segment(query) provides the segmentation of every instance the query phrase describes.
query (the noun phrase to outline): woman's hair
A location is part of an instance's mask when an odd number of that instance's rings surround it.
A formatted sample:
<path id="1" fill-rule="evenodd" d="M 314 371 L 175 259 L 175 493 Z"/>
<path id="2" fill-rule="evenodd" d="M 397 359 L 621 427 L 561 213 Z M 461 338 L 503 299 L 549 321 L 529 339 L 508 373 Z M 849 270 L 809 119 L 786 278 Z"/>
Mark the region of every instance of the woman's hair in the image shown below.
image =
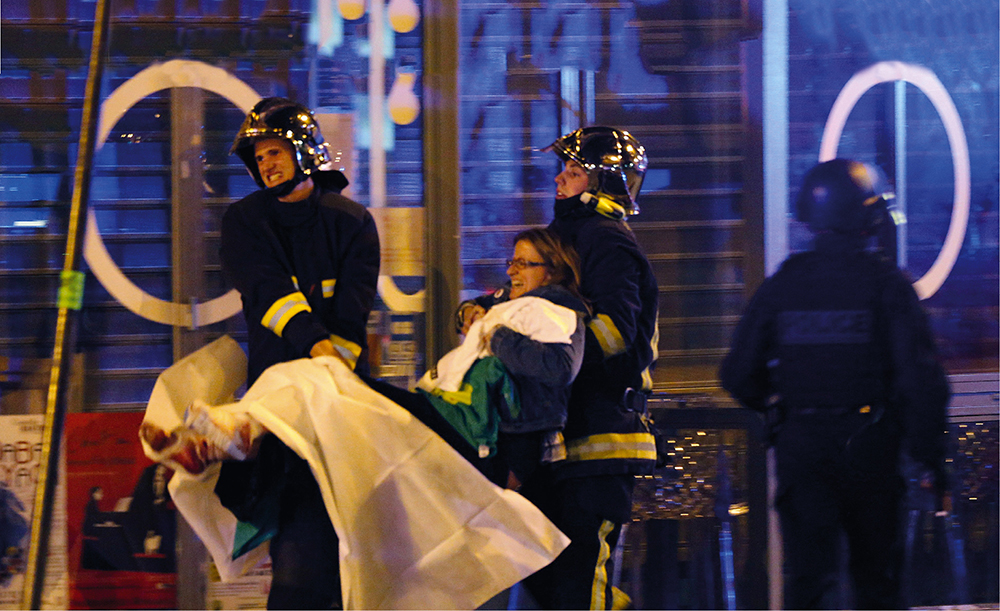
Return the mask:
<path id="1" fill-rule="evenodd" d="M 555 233 L 546 228 L 530 228 L 519 233 L 514 237 L 512 245 L 516 246 L 520 241 L 526 241 L 532 245 L 542 258 L 551 277 L 551 284 L 558 284 L 569 290 L 573 294 L 587 304 L 580 291 L 581 278 L 579 258 L 575 250 L 571 246 L 564 244 Z"/>

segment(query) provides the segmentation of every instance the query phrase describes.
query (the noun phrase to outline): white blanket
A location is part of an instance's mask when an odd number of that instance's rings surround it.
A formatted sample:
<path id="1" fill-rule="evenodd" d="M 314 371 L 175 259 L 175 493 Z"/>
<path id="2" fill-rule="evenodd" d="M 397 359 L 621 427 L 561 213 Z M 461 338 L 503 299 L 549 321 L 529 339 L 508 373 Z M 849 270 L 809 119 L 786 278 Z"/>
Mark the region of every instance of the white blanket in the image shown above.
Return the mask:
<path id="1" fill-rule="evenodd" d="M 369 388 L 337 358 L 327 357 L 282 363 L 267 370 L 239 401 L 225 408 L 250 414 L 308 462 L 319 484 L 331 520 L 340 540 L 342 590 L 345 609 L 424 609 L 473 608 L 551 562 L 568 544 L 568 540 L 540 511 L 517 493 L 493 485 L 444 441 L 405 410 Z M 226 336 L 177 363 L 161 375 L 151 397 L 145 418 L 171 431 L 194 396 L 214 405 L 232 384 L 236 369 L 227 365 L 243 351 Z M 236 520 L 213 493 L 219 466 L 215 466 L 197 478 L 180 472 L 170 482 L 171 495 L 180 511 L 209 549 L 224 579 L 231 579 L 252 567 L 264 554 L 264 545 L 236 561 L 230 559 Z M 163 389 L 180 383 L 183 389 Z"/>
<path id="2" fill-rule="evenodd" d="M 429 392 L 437 389 L 454 392 L 460 389 L 466 373 L 478 359 L 490 355 L 485 340 L 496 326 L 502 325 L 540 342 L 569 344 L 577 327 L 577 313 L 570 308 L 558 305 L 544 298 L 528 296 L 514 299 L 494 306 L 482 317 L 472 324 L 462 344 L 445 354 L 438 362 L 436 368 L 425 373 L 418 382 L 417 387 Z"/>

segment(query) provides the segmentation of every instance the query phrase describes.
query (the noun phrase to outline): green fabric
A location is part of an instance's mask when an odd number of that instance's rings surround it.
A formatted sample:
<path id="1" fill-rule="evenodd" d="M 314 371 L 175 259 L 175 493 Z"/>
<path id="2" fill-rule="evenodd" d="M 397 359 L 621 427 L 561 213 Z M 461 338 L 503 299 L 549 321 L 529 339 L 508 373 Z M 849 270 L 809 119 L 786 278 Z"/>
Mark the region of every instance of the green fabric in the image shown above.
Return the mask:
<path id="1" fill-rule="evenodd" d="M 280 496 L 284 485 L 272 487 L 254 504 L 250 521 L 238 521 L 234 537 L 232 557 L 234 560 L 272 538 L 277 532 L 280 504 Z"/>
<path id="2" fill-rule="evenodd" d="M 491 356 L 477 360 L 466 374 L 461 387 L 458 391 L 446 392 L 439 389 L 429 392 L 420 390 L 449 423 L 474 447 L 488 447 L 490 456 L 495 455 L 499 424 L 498 405 L 502 402 L 506 404 L 509 412 L 515 418 L 520 415 L 520 404 L 516 386 L 500 360 Z"/>

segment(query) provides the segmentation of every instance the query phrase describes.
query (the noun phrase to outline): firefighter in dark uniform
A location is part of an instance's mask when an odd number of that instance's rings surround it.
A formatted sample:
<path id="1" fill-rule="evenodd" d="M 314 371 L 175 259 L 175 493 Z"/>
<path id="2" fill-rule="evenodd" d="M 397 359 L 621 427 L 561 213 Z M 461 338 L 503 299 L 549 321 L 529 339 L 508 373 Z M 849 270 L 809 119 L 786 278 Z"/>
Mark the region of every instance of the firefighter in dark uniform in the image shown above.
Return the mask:
<path id="1" fill-rule="evenodd" d="M 912 285 L 895 265 L 895 226 L 884 196 L 876 188 L 878 171 L 855 161 L 837 159 L 817 165 L 806 176 L 796 203 L 796 214 L 815 234 L 811 250 L 791 256 L 756 292 L 736 329 L 731 350 L 720 368 L 721 385 L 746 407 L 770 414 L 777 464 L 778 486 L 775 504 L 780 517 L 784 550 L 785 608 L 838 608 L 840 536 L 846 533 L 856 609 L 902 609 L 900 586 L 901 559 L 900 512 L 904 491 L 899 452 L 904 449 L 927 470 L 923 485 L 934 486 L 943 498 L 946 407 L 951 391 L 939 360 L 927 320 Z M 869 249 L 868 243 L 879 234 L 887 250 Z"/>
<path id="2" fill-rule="evenodd" d="M 375 298 L 380 259 L 379 242 L 374 219 L 364 207 L 340 194 L 348 180 L 334 166 L 330 146 L 323 139 L 313 115 L 306 107 L 282 98 L 266 98 L 249 112 L 232 146 L 261 189 L 231 205 L 222 219 L 220 253 L 223 270 L 241 295 L 248 333 L 248 387 L 270 365 L 306 357 L 336 356 L 361 374 L 366 373 L 366 323 Z M 242 521 L 267 512 L 268 506 L 278 514 L 277 529 L 270 541 L 273 575 L 268 608 L 341 608 L 338 541 L 307 463 L 269 434 L 262 443 L 255 461 L 224 463 L 217 493 Z"/>
<path id="3" fill-rule="evenodd" d="M 584 362 L 572 388 L 565 429 L 566 459 L 552 464 L 521 485 L 520 492 L 534 503 L 572 540 L 570 546 L 551 564 L 523 582 L 542 609 L 610 609 L 627 605 L 627 596 L 612 586 L 610 560 L 623 524 L 630 518 L 635 475 L 651 473 L 656 463 L 656 446 L 646 417 L 645 400 L 652 386 L 649 370 L 656 358 L 658 291 L 653 272 L 624 219 L 639 211 L 636 201 L 647 165 L 645 150 L 630 133 L 613 128 L 597 126 L 579 129 L 558 139 L 544 151 L 554 151 L 564 163 L 564 169 L 556 178 L 555 218 L 548 227 L 577 252 L 581 263 L 581 291 L 594 310 L 586 330 Z M 469 324 L 490 302 L 506 297 L 503 289 L 486 300 L 461 304 L 459 321 Z"/>

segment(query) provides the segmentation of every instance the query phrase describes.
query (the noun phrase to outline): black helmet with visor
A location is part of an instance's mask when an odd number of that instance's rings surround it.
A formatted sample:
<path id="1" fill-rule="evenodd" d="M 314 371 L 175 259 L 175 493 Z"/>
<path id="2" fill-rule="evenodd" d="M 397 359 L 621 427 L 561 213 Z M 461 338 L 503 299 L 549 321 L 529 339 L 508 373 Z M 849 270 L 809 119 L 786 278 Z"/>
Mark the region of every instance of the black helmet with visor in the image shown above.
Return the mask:
<path id="1" fill-rule="evenodd" d="M 896 227 L 905 221 L 902 213 L 889 203 L 894 198 L 884 174 L 875 166 L 852 160 L 838 158 L 818 164 L 807 172 L 795 203 L 795 214 L 798 221 L 805 223 L 814 234 L 833 233 L 863 238 L 874 237 L 876 241 L 875 248 L 885 259 L 895 261 L 896 253 Z"/>

